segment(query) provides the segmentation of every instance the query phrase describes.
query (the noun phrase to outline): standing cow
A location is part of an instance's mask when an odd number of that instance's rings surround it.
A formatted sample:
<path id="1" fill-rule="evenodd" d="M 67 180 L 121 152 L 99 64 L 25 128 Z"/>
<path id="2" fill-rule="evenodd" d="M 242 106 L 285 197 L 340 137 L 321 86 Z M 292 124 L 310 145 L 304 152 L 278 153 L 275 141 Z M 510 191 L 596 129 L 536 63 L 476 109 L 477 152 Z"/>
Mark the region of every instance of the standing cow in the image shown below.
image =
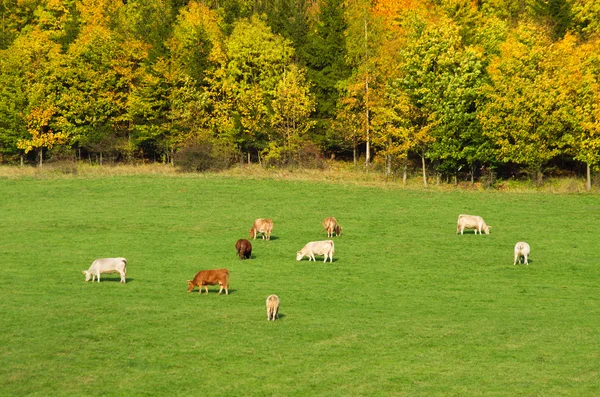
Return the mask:
<path id="1" fill-rule="evenodd" d="M 457 225 L 456 233 L 460 233 L 462 235 L 465 228 L 470 229 L 475 229 L 475 234 L 480 233 L 478 234 L 482 234 L 482 230 L 486 234 L 490 234 L 491 227 L 486 224 L 482 217 L 478 216 L 468 215 L 464 214 L 460 214 L 458 218 Z"/>
<path id="2" fill-rule="evenodd" d="M 322 241 L 311 242 L 307 243 L 301 250 L 297 252 L 297 261 L 300 261 L 304 256 L 308 256 L 310 260 L 316 261 L 314 255 L 324 255 L 324 262 L 326 262 L 329 256 L 331 264 L 334 251 L 334 240 L 326 240 Z"/>
<path id="3" fill-rule="evenodd" d="M 324 219 L 322 223 L 324 230 L 326 230 L 329 238 L 332 238 L 334 233 L 338 236 L 341 236 L 342 231 L 342 227 L 338 225 L 336 218 L 334 217 L 328 217 Z"/>
<path id="4" fill-rule="evenodd" d="M 249 233 L 251 238 L 256 239 L 257 233 L 262 233 L 262 239 L 270 240 L 271 233 L 273 228 L 273 221 L 269 218 L 264 219 L 260 218 L 256 219 L 251 229 L 249 229 Z"/>
<path id="5" fill-rule="evenodd" d="M 200 295 L 202 292 L 202 288 L 204 287 L 206 291 L 206 294 L 208 294 L 208 285 L 213 285 L 220 284 L 219 296 L 224 288 L 227 296 L 228 295 L 229 281 L 229 273 L 228 269 L 217 269 L 215 270 L 203 270 L 198 272 L 195 276 L 193 280 L 187 280 L 188 284 L 188 288 L 187 292 L 192 292 L 195 287 L 198 286 Z"/>
<path id="6" fill-rule="evenodd" d="M 528 257 L 530 253 L 530 247 L 528 243 L 524 242 L 517 242 L 514 248 L 514 263 L 512 264 L 516 265 L 518 260 L 519 264 L 520 262 L 521 264 L 523 259 L 525 264 L 528 265 Z"/>
<path id="7" fill-rule="evenodd" d="M 93 262 L 87 271 L 82 271 L 83 274 L 85 274 L 85 281 L 88 282 L 91 278 L 93 283 L 96 277 L 99 284 L 100 280 L 100 273 L 119 273 L 121 277 L 120 283 L 126 283 L 126 268 L 127 262 L 125 258 L 104 258 L 102 259 L 98 259 Z"/>
<path id="8" fill-rule="evenodd" d="M 274 294 L 273 294 L 268 297 L 266 301 L 267 317 L 268 321 L 274 321 L 276 317 L 277 319 L 279 318 L 278 313 L 279 308 L 280 304 L 280 300 L 278 296 Z"/>
<path id="9" fill-rule="evenodd" d="M 236 243 L 235 247 L 238 255 L 241 260 L 245 259 L 249 259 L 251 258 L 252 246 L 249 240 L 245 239 L 239 239 Z"/>

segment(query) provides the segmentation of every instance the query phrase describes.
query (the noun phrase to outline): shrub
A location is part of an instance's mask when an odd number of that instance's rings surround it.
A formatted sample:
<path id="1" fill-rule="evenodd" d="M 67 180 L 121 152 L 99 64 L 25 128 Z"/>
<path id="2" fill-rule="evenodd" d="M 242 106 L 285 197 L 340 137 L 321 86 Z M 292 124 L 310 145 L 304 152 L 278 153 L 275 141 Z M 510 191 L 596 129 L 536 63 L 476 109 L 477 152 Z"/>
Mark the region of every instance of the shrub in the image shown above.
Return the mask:
<path id="1" fill-rule="evenodd" d="M 190 140 L 174 155 L 174 163 L 184 171 L 193 172 L 214 171 L 227 169 L 236 161 L 236 152 L 232 147 L 223 143 L 214 141 Z"/>

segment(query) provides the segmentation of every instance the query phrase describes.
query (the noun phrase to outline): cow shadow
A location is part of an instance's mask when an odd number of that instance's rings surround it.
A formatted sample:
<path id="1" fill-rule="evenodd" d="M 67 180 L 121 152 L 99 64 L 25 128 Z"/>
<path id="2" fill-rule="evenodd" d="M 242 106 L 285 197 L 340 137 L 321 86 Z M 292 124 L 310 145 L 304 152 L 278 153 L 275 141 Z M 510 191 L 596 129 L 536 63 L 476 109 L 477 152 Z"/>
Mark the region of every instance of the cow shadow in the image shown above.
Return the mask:
<path id="1" fill-rule="evenodd" d="M 100 283 L 107 282 L 115 282 L 119 283 L 121 281 L 120 277 L 116 277 L 106 278 L 102 277 L 100 281 Z M 126 283 L 129 283 L 134 281 L 136 279 L 132 278 L 126 278 Z M 93 282 L 97 284 L 97 280 Z M 91 279 L 89 282 L 91 283 Z"/>
<path id="2" fill-rule="evenodd" d="M 311 260 L 309 261 L 306 256 L 300 261 L 296 261 L 300 263 L 302 262 L 319 263 L 323 264 L 324 263 L 330 264 L 329 263 L 335 263 L 340 259 L 336 258 L 333 258 L 332 262 L 328 261 L 330 260 L 328 258 L 326 262 L 323 261 L 323 258 L 319 259 L 319 257 L 315 257 L 316 261 L 316 262 Z"/>
<path id="3" fill-rule="evenodd" d="M 190 292 L 189 293 L 189 294 L 202 295 L 206 295 L 206 291 L 203 289 L 201 294 L 199 294 L 198 290 L 197 288 Z M 217 295 L 218 297 L 219 288 L 213 289 L 209 288 L 209 295 Z M 228 291 L 230 295 L 234 293 L 236 293 L 237 290 L 235 289 L 231 289 L 231 287 Z M 226 296 L 225 291 L 224 289 L 223 292 L 220 294 Z"/>
<path id="4" fill-rule="evenodd" d="M 530 264 L 534 263 L 534 260 L 530 258 L 528 258 L 528 264 Z M 517 265 L 527 266 L 528 265 L 522 262 L 520 264 L 518 260 L 516 264 Z M 523 259 L 520 260 L 523 261 Z"/>

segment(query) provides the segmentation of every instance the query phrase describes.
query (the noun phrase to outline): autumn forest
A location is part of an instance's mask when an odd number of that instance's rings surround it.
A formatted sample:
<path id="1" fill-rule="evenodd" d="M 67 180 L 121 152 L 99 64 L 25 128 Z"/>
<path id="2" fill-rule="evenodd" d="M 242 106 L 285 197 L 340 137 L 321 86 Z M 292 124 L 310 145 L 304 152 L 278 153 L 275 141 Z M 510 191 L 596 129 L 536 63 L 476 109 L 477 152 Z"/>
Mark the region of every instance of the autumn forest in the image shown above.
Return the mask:
<path id="1" fill-rule="evenodd" d="M 407 172 L 438 175 L 448 180 L 484 178 L 494 172 L 506 175 L 522 175 L 540 182 L 548 174 L 574 174 L 587 177 L 587 187 L 600 164 L 600 0 L 128 0 L 2 0 L 0 7 L 0 164 L 43 164 L 49 161 L 87 161 L 95 163 L 166 162 L 199 171 L 250 162 L 269 167 L 319 167 L 320 161 L 334 159 L 406 178 Z"/>

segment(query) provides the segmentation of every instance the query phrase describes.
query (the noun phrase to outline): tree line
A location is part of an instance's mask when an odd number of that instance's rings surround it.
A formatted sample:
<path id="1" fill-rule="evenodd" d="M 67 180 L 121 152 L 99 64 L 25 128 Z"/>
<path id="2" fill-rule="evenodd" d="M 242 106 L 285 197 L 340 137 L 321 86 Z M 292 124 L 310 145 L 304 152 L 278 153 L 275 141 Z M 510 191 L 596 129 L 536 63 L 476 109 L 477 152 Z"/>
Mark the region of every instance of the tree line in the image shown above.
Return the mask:
<path id="1" fill-rule="evenodd" d="M 282 167 L 322 155 L 351 160 L 356 164 L 383 169 L 386 174 L 406 172 L 411 165 L 418 164 L 426 184 L 428 171 L 454 179 L 460 173 L 474 178 L 486 170 L 509 170 L 526 173 L 538 181 L 552 168 L 572 170 L 584 165 L 590 188 L 590 174 L 600 165 L 600 0 L 318 0 L 4 0 L 0 8 L 0 162 L 10 163 L 68 157 L 92 161 L 136 161 L 189 162 L 196 170 L 246 161 Z"/>

